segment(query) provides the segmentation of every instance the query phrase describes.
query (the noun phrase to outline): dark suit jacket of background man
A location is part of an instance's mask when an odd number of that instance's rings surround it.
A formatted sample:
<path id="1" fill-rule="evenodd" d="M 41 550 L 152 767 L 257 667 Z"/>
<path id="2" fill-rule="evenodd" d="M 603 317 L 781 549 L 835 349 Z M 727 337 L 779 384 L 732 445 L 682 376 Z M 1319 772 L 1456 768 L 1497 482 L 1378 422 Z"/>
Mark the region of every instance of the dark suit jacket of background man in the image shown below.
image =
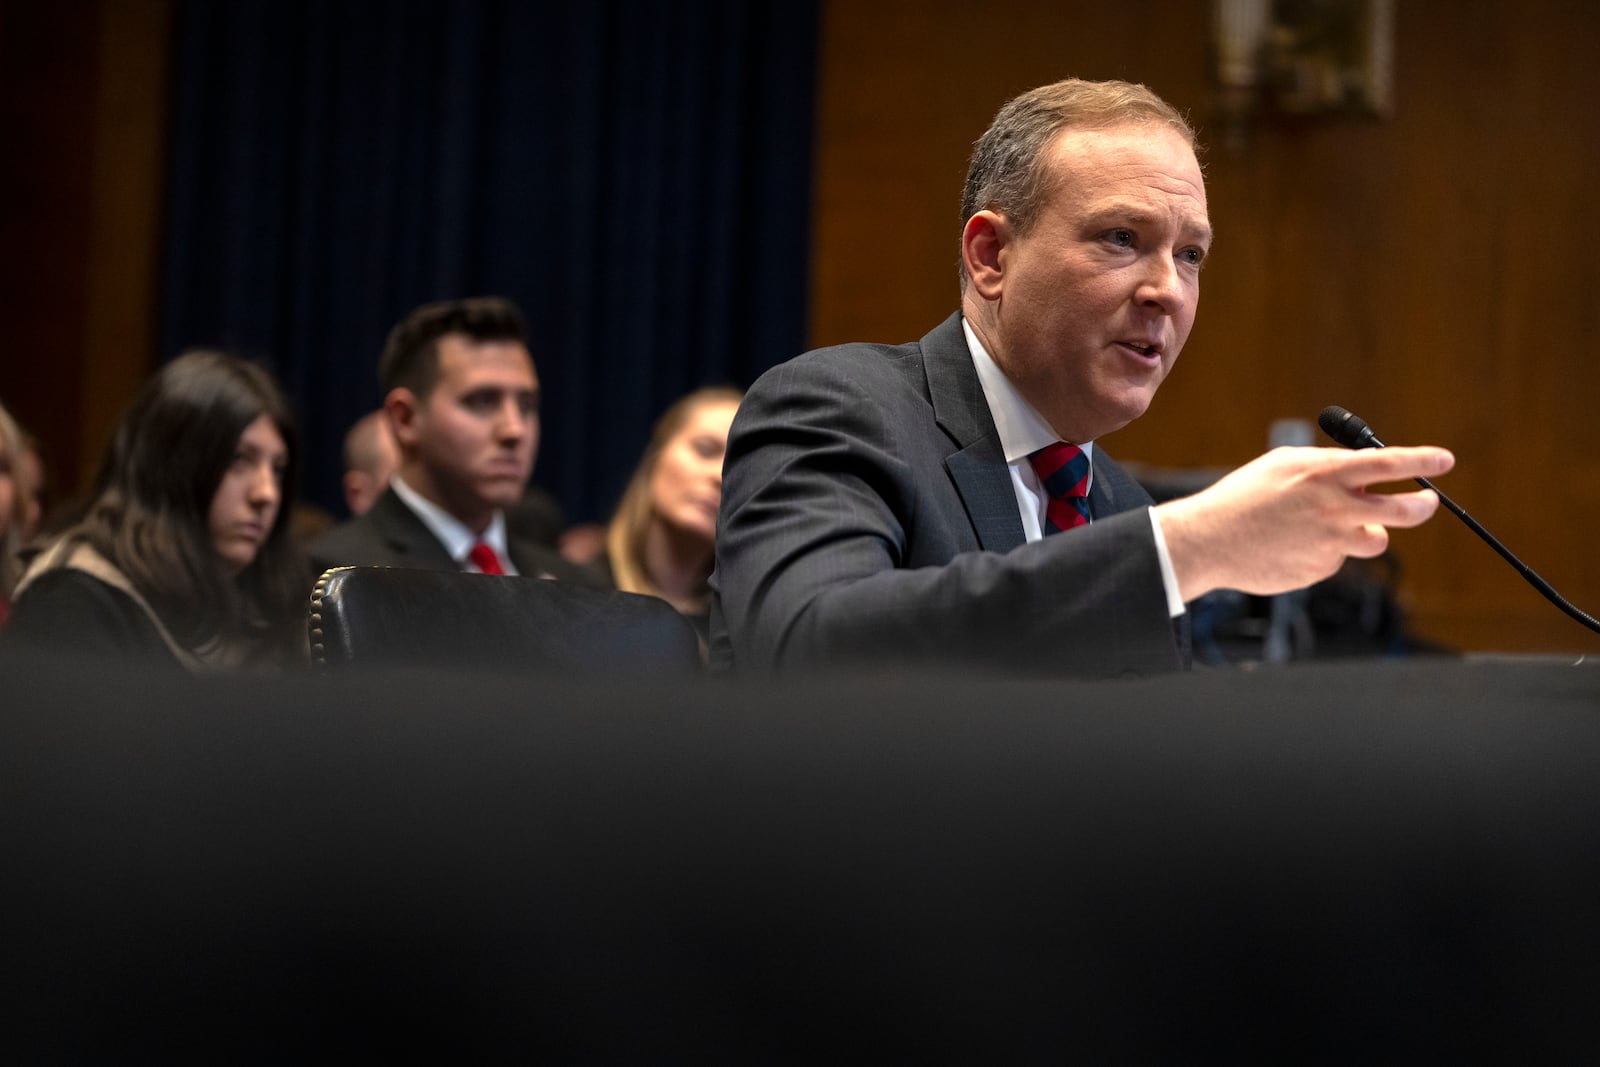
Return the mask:
<path id="1" fill-rule="evenodd" d="M 1144 489 L 1096 444 L 1090 525 L 1027 544 L 1007 463 L 957 313 L 913 345 L 852 344 L 808 353 L 765 373 L 747 393 L 731 430 L 718 531 L 712 661 L 719 668 L 767 670 L 792 666 L 871 667 L 910 660 L 933 669 L 975 666 L 1013 672 L 1100 676 L 1171 671 L 1188 663 L 1188 628 L 1169 615 Z"/>
<path id="2" fill-rule="evenodd" d="M 382 494 L 367 513 L 340 524 L 311 543 L 307 549 L 317 573 L 335 566 L 380 566 L 435 570 L 461 570 L 432 532 L 390 487 Z M 596 572 L 572 564 L 550 548 L 508 533 L 508 553 L 519 574 L 531 577 L 546 576 L 603 586 L 608 583 Z"/>

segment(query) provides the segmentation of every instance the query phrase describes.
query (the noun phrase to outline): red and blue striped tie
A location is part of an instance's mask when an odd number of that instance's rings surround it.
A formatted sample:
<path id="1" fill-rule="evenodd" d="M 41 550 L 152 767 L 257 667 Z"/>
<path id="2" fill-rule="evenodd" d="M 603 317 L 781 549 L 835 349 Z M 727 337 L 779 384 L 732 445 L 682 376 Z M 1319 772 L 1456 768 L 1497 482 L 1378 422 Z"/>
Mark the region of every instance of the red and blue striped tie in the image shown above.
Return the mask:
<path id="1" fill-rule="evenodd" d="M 1031 454 L 1029 460 L 1049 497 L 1046 507 L 1043 534 L 1048 535 L 1085 525 L 1090 521 L 1087 494 L 1091 462 L 1081 449 L 1073 445 L 1057 442 Z"/>

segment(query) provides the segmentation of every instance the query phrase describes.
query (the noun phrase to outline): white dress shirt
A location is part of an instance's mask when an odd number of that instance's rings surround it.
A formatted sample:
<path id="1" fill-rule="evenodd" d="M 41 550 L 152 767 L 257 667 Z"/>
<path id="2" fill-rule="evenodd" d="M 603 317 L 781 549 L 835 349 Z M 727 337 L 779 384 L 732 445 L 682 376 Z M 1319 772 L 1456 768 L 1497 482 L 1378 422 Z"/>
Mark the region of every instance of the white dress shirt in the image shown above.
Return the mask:
<path id="1" fill-rule="evenodd" d="M 482 572 L 468 557 L 472 547 L 480 541 L 491 546 L 499 556 L 506 575 L 519 574 L 509 555 L 504 517 L 502 511 L 496 510 L 489 526 L 480 537 L 449 513 L 408 486 L 399 476 L 395 474 L 390 481 L 396 493 L 443 545 L 447 553 L 466 571 Z"/>
<path id="2" fill-rule="evenodd" d="M 1011 479 L 1026 540 L 1032 542 L 1041 539 L 1048 496 L 1028 459 L 1032 453 L 1061 439 L 1053 428 L 1021 394 L 994 362 L 963 316 L 962 325 L 977 375 L 998 434 Z M 1185 609 L 1159 520 L 1153 508 L 1148 508 L 1170 615 L 1175 618 L 1182 615 Z M 1074 442 L 1092 462 L 1086 491 L 1093 486 L 1093 442 Z"/>

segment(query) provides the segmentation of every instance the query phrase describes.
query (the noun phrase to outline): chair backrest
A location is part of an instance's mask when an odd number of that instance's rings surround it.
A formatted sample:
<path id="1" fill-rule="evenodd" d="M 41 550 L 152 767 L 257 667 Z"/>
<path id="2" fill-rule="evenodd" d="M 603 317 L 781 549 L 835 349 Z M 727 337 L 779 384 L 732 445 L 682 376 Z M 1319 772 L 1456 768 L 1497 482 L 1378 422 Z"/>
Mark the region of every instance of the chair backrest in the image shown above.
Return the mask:
<path id="1" fill-rule="evenodd" d="M 333 667 L 435 667 L 569 675 L 691 675 L 701 668 L 700 646 L 692 625 L 661 599 L 555 580 L 383 567 L 339 567 L 324 571 L 313 589 L 308 619 L 313 663 Z"/>

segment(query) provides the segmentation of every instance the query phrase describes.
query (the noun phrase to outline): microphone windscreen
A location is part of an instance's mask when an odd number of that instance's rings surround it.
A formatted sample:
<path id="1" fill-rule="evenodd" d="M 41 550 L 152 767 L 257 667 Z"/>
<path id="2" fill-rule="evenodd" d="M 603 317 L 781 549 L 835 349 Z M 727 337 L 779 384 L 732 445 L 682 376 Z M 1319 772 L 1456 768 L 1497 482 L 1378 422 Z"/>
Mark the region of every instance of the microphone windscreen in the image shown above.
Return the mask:
<path id="1" fill-rule="evenodd" d="M 1378 443 L 1365 422 L 1347 410 L 1337 405 L 1331 405 L 1324 408 L 1318 417 L 1318 424 L 1325 433 L 1334 440 L 1345 447 L 1355 449 L 1372 447 Z"/>

